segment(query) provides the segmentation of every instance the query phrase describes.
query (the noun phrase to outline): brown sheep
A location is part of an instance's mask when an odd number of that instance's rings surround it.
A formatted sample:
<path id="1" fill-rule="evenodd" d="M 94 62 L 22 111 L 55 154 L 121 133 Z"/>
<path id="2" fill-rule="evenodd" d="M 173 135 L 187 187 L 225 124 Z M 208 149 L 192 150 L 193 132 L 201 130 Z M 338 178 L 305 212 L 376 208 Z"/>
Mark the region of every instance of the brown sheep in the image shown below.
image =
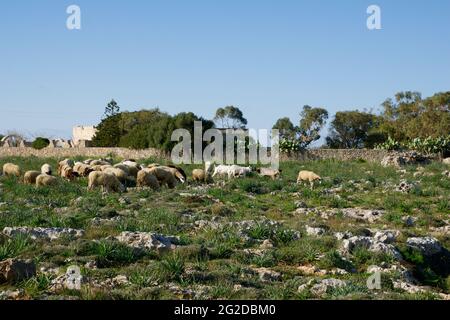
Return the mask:
<path id="1" fill-rule="evenodd" d="M 117 164 L 112 167 L 117 168 L 118 168 L 126 172 L 128 176 L 130 174 L 130 170 L 128 166 L 124 164 L 118 163 L 120 164 Z"/>
<path id="2" fill-rule="evenodd" d="M 107 173 L 103 172 L 94 171 L 89 174 L 88 190 L 92 190 L 96 187 L 101 187 L 102 191 L 105 192 L 115 191 L 116 192 L 124 192 L 125 188 L 120 182 L 114 174 Z"/>
<path id="3" fill-rule="evenodd" d="M 71 166 L 69 167 L 73 168 L 75 164 L 73 160 L 69 159 L 67 159 L 60 161 L 58 164 L 58 175 L 62 176 L 61 175 L 61 169 L 65 166 Z"/>
<path id="4" fill-rule="evenodd" d="M 14 176 L 18 178 L 21 176 L 21 170 L 19 166 L 11 163 L 7 163 L 3 165 L 3 175 L 8 176 Z"/>
<path id="5" fill-rule="evenodd" d="M 193 181 L 198 182 L 205 182 L 206 180 L 206 175 L 204 170 L 202 169 L 194 169 L 192 172 L 192 177 Z"/>
<path id="6" fill-rule="evenodd" d="M 58 179 L 56 177 L 49 175 L 44 174 L 40 174 L 36 179 L 36 187 L 45 186 L 53 186 L 57 184 L 58 183 Z"/>
<path id="7" fill-rule="evenodd" d="M 81 163 L 76 163 L 73 169 L 74 172 L 79 176 L 83 177 L 87 177 L 93 170 L 91 166 Z"/>
<path id="8" fill-rule="evenodd" d="M 72 167 L 68 165 L 64 165 L 60 170 L 60 176 L 65 179 L 69 181 L 74 179 L 75 175 Z"/>
<path id="9" fill-rule="evenodd" d="M 315 188 L 314 187 L 314 182 L 317 181 L 321 182 L 321 177 L 311 171 L 300 171 L 298 175 L 297 182 L 298 183 L 309 181 L 311 189 Z"/>
<path id="10" fill-rule="evenodd" d="M 36 178 L 42 173 L 38 171 L 27 171 L 24 175 L 24 184 L 31 185 L 35 185 L 36 183 Z"/>
<path id="11" fill-rule="evenodd" d="M 154 190 L 158 190 L 160 189 L 160 185 L 157 178 L 156 177 L 151 171 L 150 173 L 150 169 L 143 169 L 138 172 L 137 177 L 137 187 L 143 187 L 147 186 L 152 188 Z"/>

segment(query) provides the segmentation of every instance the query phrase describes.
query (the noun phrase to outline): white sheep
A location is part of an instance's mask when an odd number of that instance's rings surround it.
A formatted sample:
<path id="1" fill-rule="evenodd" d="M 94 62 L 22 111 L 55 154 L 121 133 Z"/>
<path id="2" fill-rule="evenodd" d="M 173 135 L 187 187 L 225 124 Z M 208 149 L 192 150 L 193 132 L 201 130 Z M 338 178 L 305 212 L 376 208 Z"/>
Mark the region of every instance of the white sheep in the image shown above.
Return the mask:
<path id="1" fill-rule="evenodd" d="M 44 174 L 48 175 L 52 175 L 52 168 L 49 164 L 45 164 L 43 165 L 42 165 L 41 169 L 41 173 Z"/>

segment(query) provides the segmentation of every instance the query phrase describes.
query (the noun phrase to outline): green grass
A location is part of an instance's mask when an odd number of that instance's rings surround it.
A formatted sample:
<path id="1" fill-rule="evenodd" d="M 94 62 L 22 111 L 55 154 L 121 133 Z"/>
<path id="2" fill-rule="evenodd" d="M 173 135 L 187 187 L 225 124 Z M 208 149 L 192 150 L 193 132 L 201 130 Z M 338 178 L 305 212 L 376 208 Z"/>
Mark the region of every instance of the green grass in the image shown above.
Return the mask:
<path id="1" fill-rule="evenodd" d="M 131 191 L 125 194 L 103 194 L 99 191 L 88 192 L 85 177 L 71 182 L 61 181 L 57 187 L 37 188 L 25 185 L 15 178 L 0 177 L 0 228 L 16 226 L 43 227 L 66 227 L 86 230 L 85 236 L 79 240 L 62 239 L 51 242 L 34 241 L 24 237 L 9 238 L 0 236 L 0 261 L 10 258 L 33 258 L 39 269 L 42 265 L 63 268 L 73 264 L 81 266 L 84 274 L 91 280 L 101 281 L 125 274 L 130 282 L 114 289 L 85 287 L 80 291 L 47 292 L 52 277 L 38 272 L 37 276 L 18 284 L 32 298 L 72 295 L 84 299 L 181 299 L 170 287 L 175 284 L 184 290 L 193 290 L 201 297 L 212 299 L 315 299 L 308 290 L 298 293 L 298 286 L 320 276 L 302 274 L 297 267 L 309 264 L 329 273 L 325 277 L 344 278 L 349 284 L 346 288 L 331 290 L 325 299 L 435 299 L 438 292 L 449 293 L 450 280 L 445 257 L 431 259 L 404 248 L 407 237 L 431 235 L 431 227 L 443 227 L 449 219 L 450 201 L 450 179 L 442 177 L 441 172 L 449 169 L 437 162 L 425 167 L 425 171 L 435 175 L 414 178 L 415 166 L 408 166 L 403 176 L 394 168 L 385 168 L 375 163 L 357 161 L 347 162 L 325 160 L 321 161 L 293 161 L 281 163 L 282 175 L 278 181 L 255 176 L 202 187 L 196 184 L 158 191 L 144 190 Z M 430 285 L 430 293 L 413 295 L 393 289 L 390 276 L 386 279 L 386 289 L 376 296 L 365 289 L 366 272 L 368 265 L 397 264 L 391 256 L 371 252 L 364 248 L 357 248 L 347 255 L 340 253 L 341 244 L 332 234 L 336 232 L 350 231 L 355 235 L 364 235 L 367 229 L 396 229 L 402 232 L 396 244 L 410 269 L 423 285 Z M 112 239 L 123 231 L 153 232 L 179 237 L 181 245 L 173 252 L 163 255 L 148 251 L 138 251 Z M 338 213 L 326 221 L 316 214 L 295 214 L 297 201 L 304 202 L 307 207 L 322 210 L 355 207 L 385 210 L 385 215 L 378 221 L 371 224 L 354 220 Z M 24 170 L 38 170 L 45 161 L 56 168 L 57 159 L 29 158 L 0 158 L 0 167 L 6 162 L 18 163 Z M 298 170 L 311 170 L 323 177 L 323 183 L 313 189 L 295 184 Z M 252 269 L 263 267 L 282 273 L 282 282 L 262 282 Z M 417 183 L 417 187 L 409 194 L 394 192 L 395 186 L 403 179 Z M 305 236 L 305 225 L 325 227 L 327 231 L 325 235 L 315 237 Z M 257 221 L 249 230 L 228 225 L 244 220 Z M 435 234 L 445 248 L 450 248 L 450 237 Z M 417 219 L 415 226 L 405 227 L 403 220 L 407 215 Z M 260 245 L 266 238 L 271 240 L 273 248 L 261 250 Z M 331 271 L 337 268 L 350 272 L 344 276 L 332 275 Z M 200 219 L 214 225 L 200 228 L 193 224 Z M 98 269 L 84 268 L 85 262 L 96 262 Z M 167 163 L 160 159 L 145 159 L 144 163 Z M 183 166 L 188 175 L 198 166 Z M 120 203 L 119 197 L 128 197 L 130 203 Z M 267 219 L 277 221 L 276 226 L 265 223 Z M 94 218 L 104 219 L 94 225 Z M 337 188 L 342 189 L 336 193 L 328 192 Z M 190 193 L 189 198 L 179 193 Z"/>

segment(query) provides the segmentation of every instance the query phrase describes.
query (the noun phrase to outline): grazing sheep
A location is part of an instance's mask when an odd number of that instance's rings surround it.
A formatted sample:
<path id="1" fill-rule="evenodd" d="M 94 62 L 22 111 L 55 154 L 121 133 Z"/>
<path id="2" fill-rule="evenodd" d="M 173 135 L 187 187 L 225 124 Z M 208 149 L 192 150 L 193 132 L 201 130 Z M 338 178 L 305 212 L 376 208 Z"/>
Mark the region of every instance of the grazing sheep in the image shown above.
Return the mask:
<path id="1" fill-rule="evenodd" d="M 83 177 L 87 177 L 93 170 L 91 166 L 83 163 L 77 162 L 74 167 L 73 170 L 77 175 Z"/>
<path id="2" fill-rule="evenodd" d="M 58 179 L 55 177 L 50 175 L 44 174 L 40 174 L 36 179 L 36 187 L 45 186 L 53 186 L 57 184 L 58 183 Z"/>
<path id="3" fill-rule="evenodd" d="M 72 168 L 73 168 L 75 164 L 73 160 L 69 159 L 67 159 L 60 161 L 58 164 L 58 175 L 62 176 L 61 175 L 61 170 L 64 166 L 68 166 Z"/>
<path id="4" fill-rule="evenodd" d="M 36 183 L 36 178 L 42 173 L 38 171 L 27 171 L 24 175 L 24 184 L 31 185 L 35 185 Z"/>
<path id="5" fill-rule="evenodd" d="M 205 182 L 206 180 L 206 175 L 204 170 L 202 169 L 194 169 L 192 172 L 192 177 L 193 181 L 198 182 Z"/>
<path id="6" fill-rule="evenodd" d="M 138 173 L 142 168 L 138 163 L 133 161 L 127 160 L 125 161 L 124 161 L 120 164 L 127 166 L 128 168 L 128 174 L 136 178 Z"/>
<path id="7" fill-rule="evenodd" d="M 222 165 L 217 165 L 219 166 L 215 166 L 212 176 L 212 177 L 219 176 L 226 176 L 230 177 L 230 173 L 232 169 L 232 166 Z"/>
<path id="8" fill-rule="evenodd" d="M 128 177 L 128 173 L 123 170 L 119 168 L 109 167 L 102 171 L 103 172 L 115 175 L 119 180 L 122 183 L 126 183 Z"/>
<path id="9" fill-rule="evenodd" d="M 91 170 L 96 171 L 103 171 L 103 169 L 101 169 L 105 166 L 103 165 L 94 165 L 90 167 L 93 169 Z M 106 166 L 110 167 L 112 166 L 108 165 Z"/>
<path id="10" fill-rule="evenodd" d="M 44 174 L 48 175 L 52 175 L 52 168 L 49 164 L 45 164 L 43 165 L 42 165 L 41 169 L 41 173 Z"/>
<path id="11" fill-rule="evenodd" d="M 311 189 L 315 188 L 314 187 L 314 182 L 317 181 L 321 182 L 321 177 L 311 171 L 300 171 L 298 175 L 297 182 L 298 183 L 309 181 Z"/>
<path id="12" fill-rule="evenodd" d="M 7 176 L 11 176 L 20 177 L 21 175 L 21 170 L 19 166 L 11 163 L 7 163 L 3 165 L 3 175 Z"/>
<path id="13" fill-rule="evenodd" d="M 245 176 L 252 171 L 251 167 L 243 167 L 235 165 L 220 165 L 215 167 L 212 177 L 215 177 L 216 175 L 223 176 L 227 175 L 229 180 L 230 179 L 236 177 Z"/>
<path id="14" fill-rule="evenodd" d="M 120 163 L 118 164 L 117 164 L 112 167 L 117 168 L 118 168 L 126 172 L 128 176 L 129 174 L 129 167 L 126 165 Z"/>
<path id="15" fill-rule="evenodd" d="M 88 190 L 92 190 L 96 187 L 101 187 L 102 191 L 105 192 L 115 191 L 116 192 L 125 192 L 125 187 L 120 182 L 117 177 L 113 174 L 102 172 L 94 171 L 89 174 Z"/>
<path id="16" fill-rule="evenodd" d="M 174 172 L 179 172 L 175 169 L 162 166 L 158 166 L 160 167 L 155 167 L 147 169 L 146 171 L 152 173 L 157 179 L 159 181 L 160 185 L 164 185 L 165 184 L 170 188 L 175 188 L 178 182 L 176 175 Z M 178 178 L 182 175 L 178 173 Z"/>
<path id="17" fill-rule="evenodd" d="M 279 178 L 282 171 L 283 170 L 278 169 L 268 168 L 261 168 L 257 169 L 258 174 L 263 177 L 265 176 L 269 177 L 273 180 Z"/>
<path id="18" fill-rule="evenodd" d="M 235 165 L 233 165 L 232 168 L 233 177 L 239 177 L 243 176 L 244 177 L 248 174 L 252 172 L 252 168 L 250 167 L 243 167 Z"/>
<path id="19" fill-rule="evenodd" d="M 69 181 L 73 180 L 75 176 L 74 173 L 73 168 L 69 165 L 64 165 L 60 170 L 60 176 L 65 179 Z"/>
<path id="20" fill-rule="evenodd" d="M 180 182 L 185 183 L 187 180 L 187 176 L 184 170 L 180 167 L 173 165 L 168 165 L 169 170 L 174 173 L 178 180 L 179 178 Z"/>
<path id="21" fill-rule="evenodd" d="M 90 166 L 95 166 L 100 165 L 98 166 L 106 165 L 110 165 L 112 164 L 107 161 L 102 159 L 98 159 L 100 160 L 94 160 L 89 163 Z"/>
<path id="22" fill-rule="evenodd" d="M 151 169 L 143 169 L 138 172 L 137 179 L 137 187 L 143 187 L 147 186 L 152 188 L 154 190 L 158 190 L 160 189 L 160 185 L 157 178 L 156 177 L 150 170 Z"/>

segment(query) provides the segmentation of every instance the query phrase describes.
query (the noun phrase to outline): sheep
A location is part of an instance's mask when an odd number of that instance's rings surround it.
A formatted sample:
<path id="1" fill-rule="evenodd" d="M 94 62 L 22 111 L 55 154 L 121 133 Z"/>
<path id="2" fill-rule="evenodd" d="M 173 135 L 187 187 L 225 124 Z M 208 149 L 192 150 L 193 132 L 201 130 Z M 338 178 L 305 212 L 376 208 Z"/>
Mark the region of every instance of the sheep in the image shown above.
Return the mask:
<path id="1" fill-rule="evenodd" d="M 154 190 L 158 190 L 160 189 L 160 185 L 157 178 L 156 177 L 150 170 L 151 169 L 143 169 L 138 172 L 137 177 L 137 187 L 143 187 L 147 186 L 152 188 Z"/>
<path id="2" fill-rule="evenodd" d="M 300 171 L 298 175 L 297 182 L 298 183 L 309 181 L 311 189 L 315 188 L 314 187 L 314 182 L 317 181 L 321 182 L 321 177 L 311 171 Z"/>
<path id="3" fill-rule="evenodd" d="M 205 170 L 201 169 L 194 169 L 192 172 L 192 177 L 193 181 L 198 182 L 204 182 L 206 181 L 206 177 Z"/>
<path id="4" fill-rule="evenodd" d="M 146 171 L 152 173 L 158 180 L 160 184 L 161 185 L 165 184 L 170 188 L 175 188 L 178 182 L 177 178 L 180 179 L 180 177 L 182 178 L 181 174 L 175 169 L 162 166 L 157 166 L 159 167 L 155 167 L 146 169 Z M 176 173 L 176 172 L 178 172 L 178 178 Z"/>
<path id="5" fill-rule="evenodd" d="M 108 173 L 104 172 L 94 171 L 89 174 L 88 181 L 88 190 L 90 191 L 97 187 L 101 187 L 102 191 L 105 192 L 115 191 L 118 192 L 124 192 L 125 188 L 123 184 L 121 184 L 117 177 L 113 174 Z"/>
<path id="6" fill-rule="evenodd" d="M 48 175 L 52 175 L 52 168 L 49 164 L 45 164 L 43 165 L 42 165 L 41 169 L 41 173 L 44 174 Z"/>
<path id="7" fill-rule="evenodd" d="M 74 167 L 73 170 L 75 173 L 82 177 L 87 177 L 93 170 L 91 166 L 83 163 L 77 162 Z"/>
<path id="8" fill-rule="evenodd" d="M 119 180 L 122 183 L 126 183 L 128 177 L 128 173 L 123 170 L 119 168 L 109 167 L 102 171 L 103 172 L 115 175 Z"/>
<path id="9" fill-rule="evenodd" d="M 231 166 L 224 165 L 220 165 L 215 167 L 212 177 L 214 177 L 217 175 L 222 176 L 227 175 L 229 180 L 230 178 L 241 176 L 245 176 L 252 171 L 251 167 L 243 167 L 235 165 L 229 165 Z"/>
<path id="10" fill-rule="evenodd" d="M 138 173 L 142 168 L 141 165 L 140 165 L 136 162 L 128 160 L 121 162 L 121 165 L 124 165 L 128 167 L 128 174 L 133 177 L 136 178 Z"/>
<path id="11" fill-rule="evenodd" d="M 63 178 L 70 181 L 71 180 L 75 177 L 73 169 L 70 165 L 65 165 L 60 169 L 60 173 L 59 175 Z"/>
<path id="12" fill-rule="evenodd" d="M 281 169 L 265 168 L 260 168 L 258 169 L 257 170 L 258 174 L 263 177 L 265 176 L 269 177 L 273 180 L 279 178 L 282 171 Z"/>
<path id="13" fill-rule="evenodd" d="M 129 174 L 129 167 L 126 165 L 120 163 L 118 164 L 117 164 L 112 167 L 117 168 L 118 168 L 126 172 L 128 176 Z"/>
<path id="14" fill-rule="evenodd" d="M 233 174 L 233 177 L 237 177 L 244 176 L 244 177 L 248 174 L 252 172 L 252 168 L 250 167 L 243 167 L 235 165 L 233 165 L 232 167 L 232 171 L 233 172 L 229 172 L 229 176 L 230 174 L 231 173 Z"/>
<path id="15" fill-rule="evenodd" d="M 223 165 L 217 165 L 219 166 L 215 166 L 213 172 L 212 177 L 219 176 L 224 176 L 226 175 L 230 177 L 230 174 L 231 166 Z"/>
<path id="16" fill-rule="evenodd" d="M 42 173 L 38 171 L 27 171 L 24 175 L 24 184 L 33 185 L 37 184 L 36 183 L 36 178 Z"/>
<path id="17" fill-rule="evenodd" d="M 61 171 L 64 166 L 68 166 L 72 168 L 73 168 L 75 164 L 73 160 L 69 159 L 66 159 L 58 162 L 58 167 L 57 171 L 59 176 L 63 175 Z"/>
<path id="18" fill-rule="evenodd" d="M 98 159 L 100 160 L 94 160 L 89 163 L 90 166 L 103 165 L 110 165 L 112 164 L 102 159 Z"/>
<path id="19" fill-rule="evenodd" d="M 181 181 L 179 182 L 185 183 L 187 180 L 187 176 L 184 170 L 180 167 L 173 165 L 167 165 L 167 166 L 171 172 L 173 172 L 176 177 Z"/>
<path id="20" fill-rule="evenodd" d="M 53 186 L 57 184 L 58 183 L 58 179 L 55 177 L 50 175 L 44 174 L 40 174 L 36 179 L 36 187 L 45 186 Z"/>
<path id="21" fill-rule="evenodd" d="M 107 167 L 104 165 L 92 165 L 91 167 L 93 171 L 103 171 L 103 167 Z M 112 166 L 108 165 L 106 166 L 110 167 Z"/>
<path id="22" fill-rule="evenodd" d="M 3 175 L 8 176 L 14 176 L 18 178 L 21 176 L 21 168 L 17 165 L 11 163 L 7 163 L 3 165 Z"/>

